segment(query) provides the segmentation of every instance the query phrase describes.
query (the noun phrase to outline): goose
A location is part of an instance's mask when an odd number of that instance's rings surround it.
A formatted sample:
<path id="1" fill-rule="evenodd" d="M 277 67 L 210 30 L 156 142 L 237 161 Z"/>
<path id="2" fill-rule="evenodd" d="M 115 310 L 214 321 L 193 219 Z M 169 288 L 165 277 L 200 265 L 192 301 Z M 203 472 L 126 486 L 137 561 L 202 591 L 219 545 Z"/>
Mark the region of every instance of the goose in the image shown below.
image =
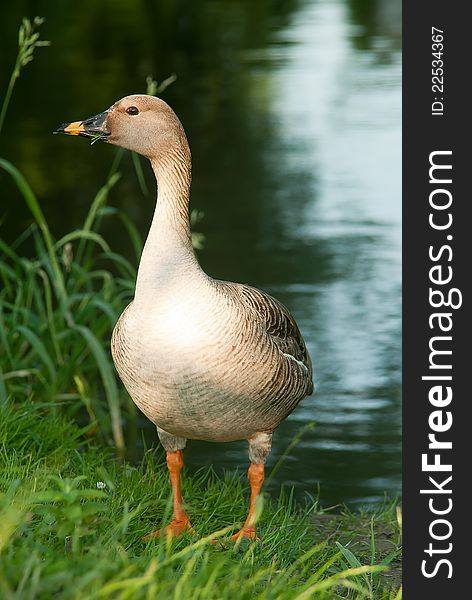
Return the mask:
<path id="1" fill-rule="evenodd" d="M 188 204 L 191 178 L 191 154 L 183 126 L 169 105 L 157 97 L 139 94 L 124 97 L 106 110 L 90 118 L 61 125 L 56 132 L 96 139 L 137 152 L 150 161 L 157 183 L 157 198 L 155 210 L 138 268 L 134 298 L 119 317 L 112 334 L 111 351 L 116 370 L 135 404 L 156 427 L 159 439 L 165 450 L 173 497 L 173 514 L 171 522 L 163 529 L 151 533 L 148 537 L 164 534 L 174 536 L 193 529 L 182 498 L 180 476 L 183 465 L 183 450 L 188 439 L 215 442 L 247 440 L 249 447 L 248 477 L 251 489 L 249 511 L 242 527 L 231 539 L 256 538 L 255 507 L 264 479 L 264 465 L 269 454 L 274 430 L 295 408 L 303 398 L 313 393 L 313 368 L 304 340 L 294 319 L 284 305 L 266 293 L 244 284 L 217 280 L 207 275 L 199 265 L 192 246 Z"/>

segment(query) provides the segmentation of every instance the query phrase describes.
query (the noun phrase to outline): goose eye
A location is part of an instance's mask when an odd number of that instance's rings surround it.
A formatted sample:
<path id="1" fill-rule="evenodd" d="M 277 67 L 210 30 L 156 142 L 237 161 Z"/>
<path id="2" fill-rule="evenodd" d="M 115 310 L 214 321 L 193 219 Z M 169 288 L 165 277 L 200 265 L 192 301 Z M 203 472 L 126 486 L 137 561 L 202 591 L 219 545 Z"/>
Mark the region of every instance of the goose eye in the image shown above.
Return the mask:
<path id="1" fill-rule="evenodd" d="M 133 116 L 138 114 L 139 112 L 138 108 L 134 106 L 131 106 L 126 109 L 126 113 Z"/>

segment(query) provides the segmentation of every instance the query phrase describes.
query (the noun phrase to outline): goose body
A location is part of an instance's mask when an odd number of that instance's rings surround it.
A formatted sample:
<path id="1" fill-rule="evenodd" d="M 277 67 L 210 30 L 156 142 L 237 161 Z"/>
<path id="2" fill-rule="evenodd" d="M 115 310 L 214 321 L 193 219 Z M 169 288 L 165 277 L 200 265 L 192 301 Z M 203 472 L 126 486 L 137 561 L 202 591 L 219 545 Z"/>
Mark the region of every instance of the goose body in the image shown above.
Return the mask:
<path id="1" fill-rule="evenodd" d="M 255 537 L 253 518 L 255 499 L 262 485 L 265 461 L 270 450 L 272 432 L 313 389 L 311 360 L 295 320 L 280 302 L 261 291 L 246 285 L 212 279 L 200 268 L 192 247 L 188 210 L 191 167 L 190 151 L 182 125 L 170 107 L 158 98 L 142 95 L 124 97 L 106 111 L 86 120 L 62 125 L 59 131 L 87 137 L 101 137 L 107 142 L 133 150 L 149 158 L 157 180 L 158 192 L 155 212 L 139 266 L 134 299 L 121 315 L 113 331 L 111 347 L 115 366 L 129 394 L 138 407 L 156 426 L 160 440 L 167 452 L 167 459 L 174 495 L 174 519 L 165 531 L 177 535 L 191 526 L 182 503 L 179 475 L 183 463 L 182 452 L 188 438 L 218 442 L 245 439 L 249 441 L 251 500 L 249 515 L 244 526 L 236 536 Z"/>
<path id="2" fill-rule="evenodd" d="M 149 303 L 132 302 L 121 316 L 113 332 L 112 351 L 117 370 L 130 395 L 143 413 L 162 430 L 179 437 L 212 441 L 226 441 L 249 439 L 259 432 L 272 432 L 311 390 L 310 365 L 305 346 L 294 321 L 286 310 L 274 299 L 251 287 L 213 280 L 201 273 L 195 275 L 195 280 L 178 287 L 168 296 L 164 291 Z"/>

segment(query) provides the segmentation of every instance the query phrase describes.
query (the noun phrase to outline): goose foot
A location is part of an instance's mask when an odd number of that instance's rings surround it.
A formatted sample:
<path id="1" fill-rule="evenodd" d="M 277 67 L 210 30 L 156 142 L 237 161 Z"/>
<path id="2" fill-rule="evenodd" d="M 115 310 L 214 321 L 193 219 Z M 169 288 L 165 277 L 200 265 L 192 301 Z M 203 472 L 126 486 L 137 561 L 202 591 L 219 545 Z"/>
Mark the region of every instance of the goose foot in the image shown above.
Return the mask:
<path id="1" fill-rule="evenodd" d="M 173 537 L 177 537 L 187 531 L 195 533 L 187 516 L 179 518 L 173 519 L 170 524 L 163 528 L 153 532 L 143 537 L 144 540 L 148 540 L 154 538 L 159 538 L 163 533 L 166 537 L 168 536 Z"/>
<path id="2" fill-rule="evenodd" d="M 260 538 L 257 537 L 255 527 L 253 526 L 243 526 L 240 531 L 236 533 L 231 537 L 231 541 L 235 542 L 236 541 L 241 538 L 252 539 L 256 541 L 260 541 Z"/>

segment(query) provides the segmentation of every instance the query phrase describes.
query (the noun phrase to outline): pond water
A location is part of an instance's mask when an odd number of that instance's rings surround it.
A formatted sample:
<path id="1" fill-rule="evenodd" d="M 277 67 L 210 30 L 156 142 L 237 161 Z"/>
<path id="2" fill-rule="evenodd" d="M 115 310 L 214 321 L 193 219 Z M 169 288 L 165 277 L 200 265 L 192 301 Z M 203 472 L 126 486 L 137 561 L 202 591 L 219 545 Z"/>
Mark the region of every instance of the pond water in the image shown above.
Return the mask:
<path id="1" fill-rule="evenodd" d="M 344 502 L 354 506 L 373 503 L 400 492 L 401 470 L 401 132 L 401 9 L 399 0 L 318 0 L 250 3 L 242 0 L 190 2 L 88 3 L 78 12 L 72 2 L 35 3 L 35 11 L 47 18 L 42 35 L 54 45 L 39 51 L 35 60 L 21 76 L 0 142 L 0 152 L 23 171 L 43 203 L 50 226 L 56 236 L 81 225 L 92 197 L 106 177 L 114 153 L 109 147 L 49 135 L 59 123 L 96 114 L 127 93 L 144 91 L 146 74 L 162 80 L 174 71 L 179 79 L 162 95 L 178 113 L 186 129 L 194 157 L 191 206 L 205 212 L 197 228 L 206 236 L 199 258 L 206 271 L 214 277 L 250 283 L 278 297 L 294 313 L 306 340 L 315 366 L 316 395 L 306 399 L 276 432 L 268 471 L 306 422 L 316 421 L 287 456 L 268 486 L 273 491 L 284 485 L 295 486 L 298 497 L 318 494 L 324 507 Z M 191 471 L 212 463 L 216 470 L 246 468 L 247 452 L 245 443 L 217 445 L 189 441 L 185 459 Z M 141 193 L 129 157 L 122 164 L 123 177 L 110 202 L 126 210 L 145 235 L 153 210 L 153 196 Z M 30 215 L 2 175 L 1 235 L 11 240 L 30 222 Z M 14 57 L 17 25 L 30 4 L 5 5 L 4 32 L 0 41 L 0 75 L 3 90 Z M 127 241 L 116 239 L 115 249 L 131 254 Z M 149 168 L 142 162 L 150 190 L 153 184 Z M 143 421 L 148 439 L 154 440 L 154 430 Z"/>

